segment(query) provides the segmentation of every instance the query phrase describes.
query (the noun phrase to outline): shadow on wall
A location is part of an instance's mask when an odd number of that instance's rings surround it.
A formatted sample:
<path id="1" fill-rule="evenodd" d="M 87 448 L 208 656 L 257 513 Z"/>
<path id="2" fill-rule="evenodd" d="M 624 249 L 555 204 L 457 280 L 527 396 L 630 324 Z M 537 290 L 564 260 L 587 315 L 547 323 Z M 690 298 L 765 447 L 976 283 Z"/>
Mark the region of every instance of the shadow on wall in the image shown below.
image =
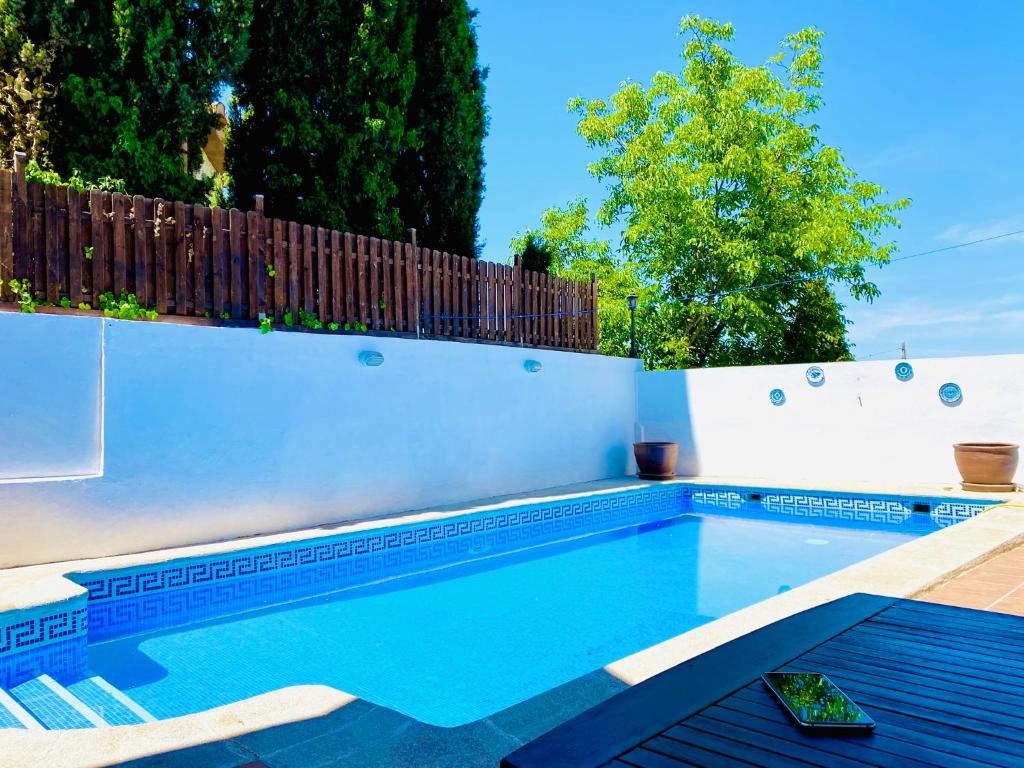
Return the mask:
<path id="1" fill-rule="evenodd" d="M 635 426 L 635 441 L 671 441 L 679 444 L 679 454 L 676 471 L 681 476 L 696 476 L 702 474 L 700 455 L 694 433 L 688 379 L 678 371 L 653 371 L 639 374 L 637 384 L 637 422 Z"/>

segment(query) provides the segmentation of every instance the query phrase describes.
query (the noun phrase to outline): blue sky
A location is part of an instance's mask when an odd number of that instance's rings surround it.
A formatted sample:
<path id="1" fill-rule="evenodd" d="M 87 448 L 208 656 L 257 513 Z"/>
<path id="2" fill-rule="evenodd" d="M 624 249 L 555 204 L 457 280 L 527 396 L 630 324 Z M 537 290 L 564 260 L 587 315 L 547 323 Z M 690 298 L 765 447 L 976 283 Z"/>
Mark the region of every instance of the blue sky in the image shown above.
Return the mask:
<path id="1" fill-rule="evenodd" d="M 903 227 L 891 233 L 904 255 L 1024 228 L 1024 2 L 843 2 L 747 1 L 690 2 L 577 0 L 477 0 L 481 59 L 490 69 L 487 85 L 491 125 L 486 147 L 486 195 L 480 219 L 485 258 L 506 258 L 511 236 L 538 221 L 541 211 L 583 194 L 596 202 L 602 189 L 585 174 L 590 158 L 565 104 L 572 96 L 605 97 L 625 78 L 646 82 L 656 70 L 679 70 L 681 41 L 677 34 L 680 17 L 693 13 L 733 22 L 737 30 L 733 48 L 746 63 L 759 63 L 772 54 L 785 34 L 813 24 L 824 32 L 824 107 L 818 116 L 823 141 L 840 148 L 849 164 L 866 179 L 880 183 L 895 197 L 910 197 L 914 204 L 903 213 Z M 911 357 L 1024 352 L 1024 235 L 891 265 L 873 274 L 883 294 L 873 305 L 850 301 L 851 336 L 858 358 L 894 359 L 903 340 Z"/>

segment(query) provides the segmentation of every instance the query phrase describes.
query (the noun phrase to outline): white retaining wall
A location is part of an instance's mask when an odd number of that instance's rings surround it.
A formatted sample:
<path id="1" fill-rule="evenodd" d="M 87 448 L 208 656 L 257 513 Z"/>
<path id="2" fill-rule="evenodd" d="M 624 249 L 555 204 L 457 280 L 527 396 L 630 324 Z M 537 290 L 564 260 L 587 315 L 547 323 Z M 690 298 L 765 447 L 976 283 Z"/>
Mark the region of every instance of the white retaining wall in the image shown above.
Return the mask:
<path id="1" fill-rule="evenodd" d="M 635 361 L 583 354 L 466 343 L 320 334 L 272 333 L 264 336 L 253 330 L 0 312 L 0 567 L 152 549 L 358 518 L 620 475 L 630 471 L 635 415 Z M 385 362 L 378 368 L 362 366 L 357 358 L 364 349 L 382 352 Z M 529 358 L 542 362 L 541 372 L 527 373 L 522 363 Z"/>
<path id="2" fill-rule="evenodd" d="M 806 365 L 708 369 L 640 373 L 638 380 L 638 434 L 649 440 L 671 439 L 680 442 L 679 472 L 686 474 L 772 478 L 780 481 L 801 480 L 808 484 L 871 481 L 906 483 L 955 483 L 960 480 L 951 452 L 954 441 L 1004 441 L 1024 443 L 1024 355 L 910 360 L 915 374 L 910 381 L 900 382 L 894 374 L 895 360 L 822 364 L 826 381 L 816 388 L 807 384 Z M 945 382 L 959 383 L 964 396 L 959 406 L 947 406 L 939 399 L 938 388 Z M 787 400 L 780 407 L 772 404 L 768 395 L 773 388 L 783 389 Z"/>
<path id="3" fill-rule="evenodd" d="M 145 550 L 361 518 L 632 473 L 631 440 L 671 439 L 681 443 L 680 474 L 757 478 L 808 485 L 872 481 L 907 484 L 958 481 L 951 445 L 958 440 L 1024 441 L 1024 355 L 915 360 L 912 381 L 897 381 L 893 361 L 825 364 L 825 385 L 808 385 L 803 365 L 640 373 L 637 361 L 581 354 L 453 342 L 231 329 L 0 312 L 0 567 Z M 963 387 L 963 403 L 952 408 L 939 401 L 938 388 L 951 380 Z M 363 367 L 357 358 L 364 349 L 380 351 L 385 359 L 380 368 Z M 785 405 L 772 406 L 768 393 L 777 386 L 786 392 Z M 542 362 L 540 373 L 525 372 L 527 358 Z"/>

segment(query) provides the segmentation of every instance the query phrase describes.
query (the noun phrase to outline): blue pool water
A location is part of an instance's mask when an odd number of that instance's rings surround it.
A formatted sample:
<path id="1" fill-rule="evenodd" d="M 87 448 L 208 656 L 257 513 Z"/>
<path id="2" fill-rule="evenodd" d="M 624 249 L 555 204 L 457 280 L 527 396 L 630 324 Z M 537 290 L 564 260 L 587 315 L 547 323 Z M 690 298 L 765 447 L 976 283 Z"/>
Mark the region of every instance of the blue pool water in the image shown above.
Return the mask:
<path id="1" fill-rule="evenodd" d="M 103 638 L 90 613 L 89 666 L 160 719 L 195 712 L 290 685 L 324 683 L 430 724 L 452 727 L 485 717 L 673 636 L 935 530 L 929 515 L 897 524 L 771 514 L 759 509 L 718 509 L 691 502 L 678 517 L 492 555 L 483 544 L 470 562 L 450 563 L 366 585 L 343 588 L 328 573 L 302 580 L 302 569 L 291 570 L 289 583 L 275 582 L 271 592 L 238 580 L 227 604 L 204 613 L 194 606 L 213 602 L 208 587 L 185 588 L 170 594 L 191 607 L 181 618 L 168 611 L 162 625 L 138 622 L 136 631 Z M 207 589 L 201 600 L 189 591 Z"/>

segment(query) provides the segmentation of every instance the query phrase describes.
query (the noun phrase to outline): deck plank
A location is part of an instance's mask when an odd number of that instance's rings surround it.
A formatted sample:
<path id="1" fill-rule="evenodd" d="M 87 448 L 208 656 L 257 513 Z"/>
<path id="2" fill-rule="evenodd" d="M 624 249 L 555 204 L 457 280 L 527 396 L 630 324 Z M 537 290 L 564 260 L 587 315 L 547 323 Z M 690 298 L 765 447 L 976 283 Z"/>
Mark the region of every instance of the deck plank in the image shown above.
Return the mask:
<path id="1" fill-rule="evenodd" d="M 855 595 L 775 623 L 682 664 L 628 690 L 514 752 L 501 762 L 507 768 L 529 768 L 559 764 L 664 768 L 680 765 L 840 766 L 932 765 L 953 768 L 1022 765 L 1024 756 L 1024 618 L 911 601 L 863 602 L 874 596 Z M 870 734 L 835 736 L 805 732 L 792 723 L 759 681 L 761 671 L 823 671 L 875 718 L 878 727 Z M 806 618 L 819 625 L 814 633 Z"/>

